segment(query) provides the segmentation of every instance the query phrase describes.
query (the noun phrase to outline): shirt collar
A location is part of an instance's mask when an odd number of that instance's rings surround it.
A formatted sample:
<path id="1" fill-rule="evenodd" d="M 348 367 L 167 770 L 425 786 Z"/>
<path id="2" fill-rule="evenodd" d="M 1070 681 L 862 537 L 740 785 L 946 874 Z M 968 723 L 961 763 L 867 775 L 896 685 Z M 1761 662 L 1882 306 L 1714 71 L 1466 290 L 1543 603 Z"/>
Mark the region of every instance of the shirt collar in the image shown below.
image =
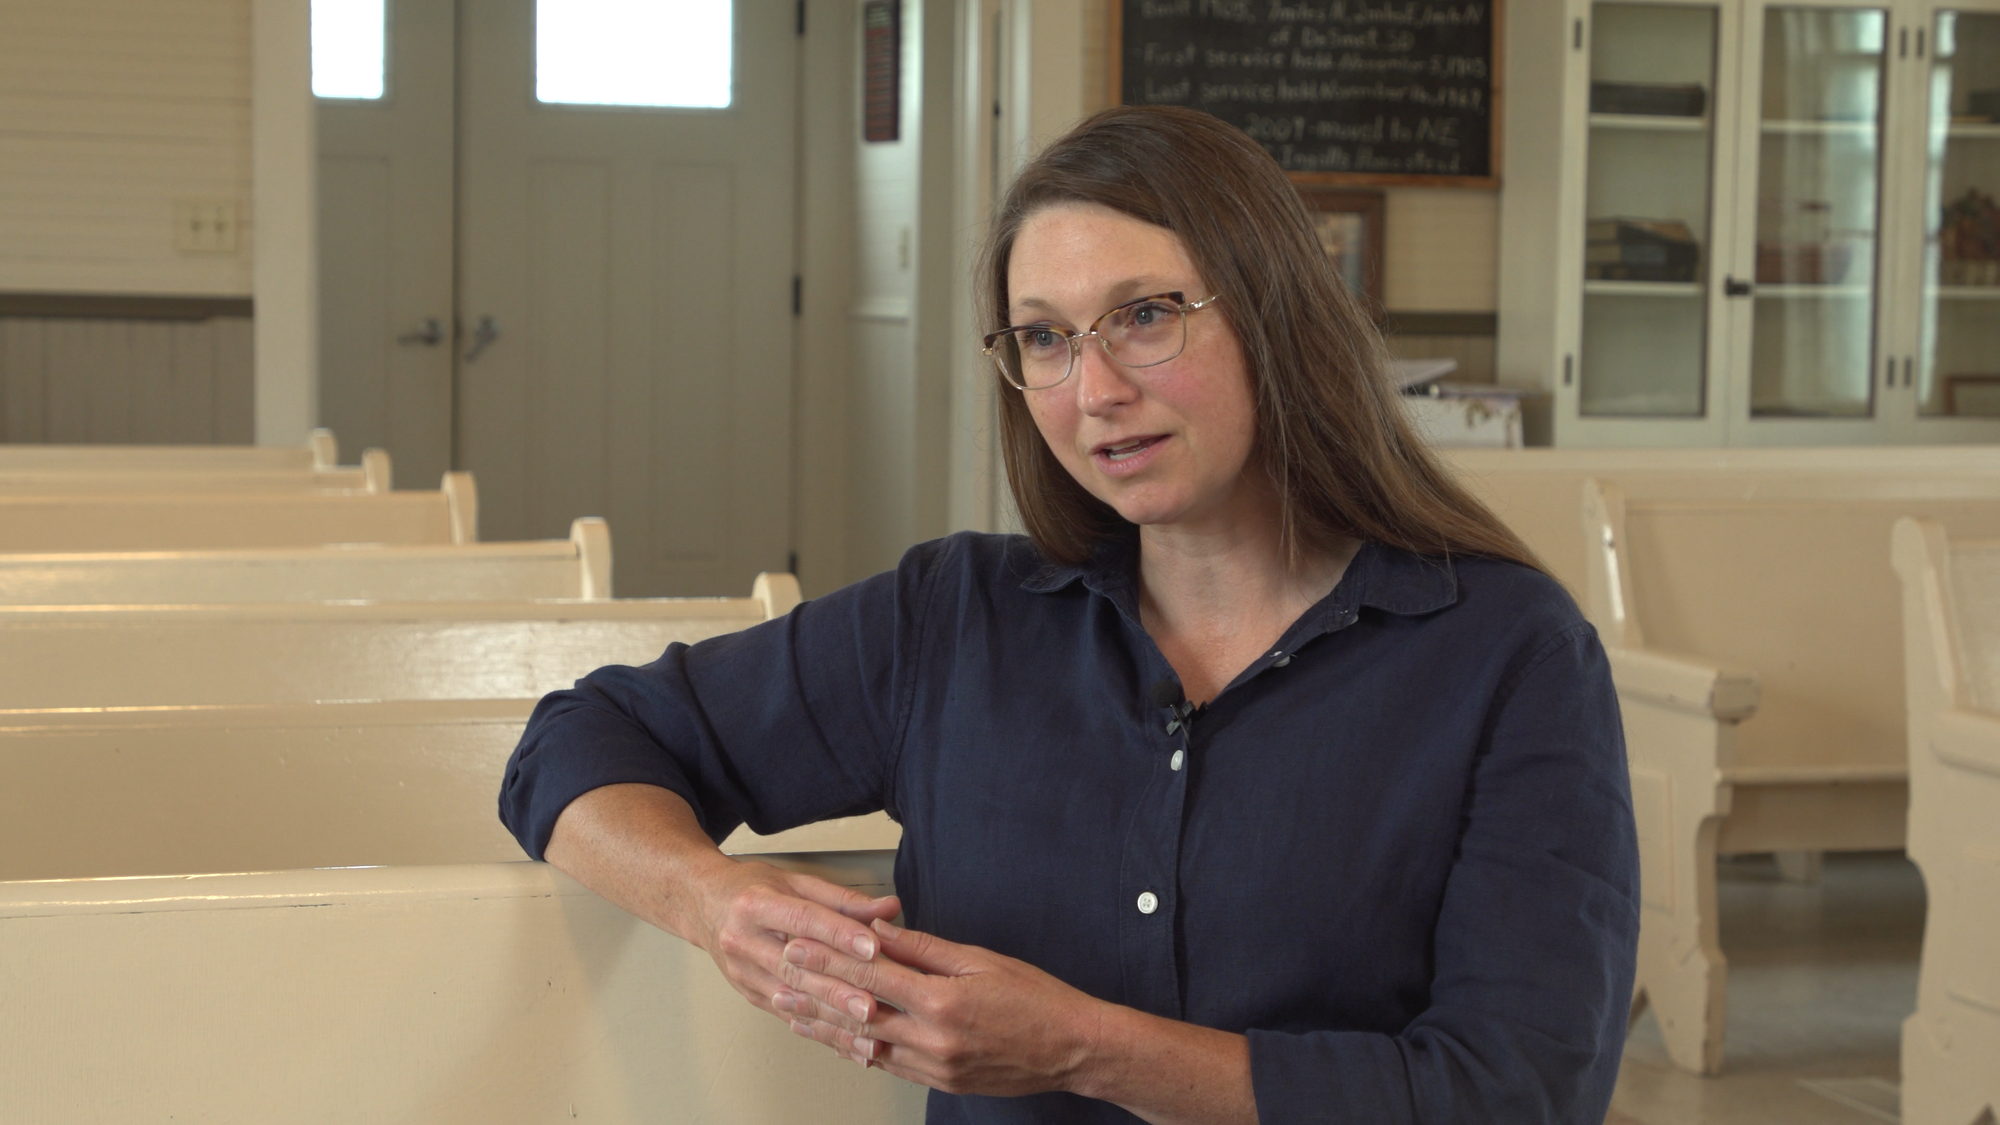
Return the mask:
<path id="1" fill-rule="evenodd" d="M 1319 607 L 1331 620 L 1350 616 L 1353 608 L 1364 605 L 1403 616 L 1427 614 L 1454 604 L 1458 596 L 1456 576 L 1450 558 L 1423 555 L 1369 541 L 1363 545 L 1330 596 Z M 1100 548 L 1092 561 L 1076 566 L 1045 565 L 1021 584 L 1024 590 L 1035 593 L 1055 593 L 1079 581 L 1094 592 L 1121 603 L 1132 596 L 1136 584 L 1137 538 L 1122 538 Z"/>

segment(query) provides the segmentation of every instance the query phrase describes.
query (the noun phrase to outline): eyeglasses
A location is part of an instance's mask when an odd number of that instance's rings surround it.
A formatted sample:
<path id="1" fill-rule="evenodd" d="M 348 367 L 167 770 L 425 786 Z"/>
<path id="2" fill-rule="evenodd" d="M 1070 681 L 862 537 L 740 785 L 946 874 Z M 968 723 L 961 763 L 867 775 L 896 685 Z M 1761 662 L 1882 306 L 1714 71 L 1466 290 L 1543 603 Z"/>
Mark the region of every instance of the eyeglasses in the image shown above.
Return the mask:
<path id="1" fill-rule="evenodd" d="M 993 359 L 1007 382 L 1021 390 L 1047 389 L 1063 382 L 1073 370 L 1082 338 L 1095 335 L 1109 357 L 1129 368 L 1153 367 L 1178 357 L 1186 343 L 1186 316 L 1220 300 L 1220 294 L 1189 304 L 1180 291 L 1138 298 L 1105 312 L 1086 330 L 1072 334 L 1050 325 L 1003 328 L 984 337 L 982 353 Z"/>

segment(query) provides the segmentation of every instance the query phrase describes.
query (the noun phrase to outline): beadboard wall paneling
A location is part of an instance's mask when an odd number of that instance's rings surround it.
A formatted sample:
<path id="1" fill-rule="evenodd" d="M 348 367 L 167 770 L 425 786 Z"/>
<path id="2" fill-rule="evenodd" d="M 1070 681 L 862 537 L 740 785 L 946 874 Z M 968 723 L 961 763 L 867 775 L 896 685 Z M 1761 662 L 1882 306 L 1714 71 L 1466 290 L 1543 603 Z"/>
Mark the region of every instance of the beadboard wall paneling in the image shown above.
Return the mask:
<path id="1" fill-rule="evenodd" d="M 246 444 L 252 441 L 252 320 L 244 317 L 180 320 L 0 317 L 0 441 L 76 443 L 209 443 Z"/>
<path id="2" fill-rule="evenodd" d="M 0 290 L 233 295 L 250 294 L 250 1 L 235 0 L 0 0 Z M 175 250 L 173 224 L 176 199 L 234 200 L 242 228 L 232 254 L 187 254 Z"/>

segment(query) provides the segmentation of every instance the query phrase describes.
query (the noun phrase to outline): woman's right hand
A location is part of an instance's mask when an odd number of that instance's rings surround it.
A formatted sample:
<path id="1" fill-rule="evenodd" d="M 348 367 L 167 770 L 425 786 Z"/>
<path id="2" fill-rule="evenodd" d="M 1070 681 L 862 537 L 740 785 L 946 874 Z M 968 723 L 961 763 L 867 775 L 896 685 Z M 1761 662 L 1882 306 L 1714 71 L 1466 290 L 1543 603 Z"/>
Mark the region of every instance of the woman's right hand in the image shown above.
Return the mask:
<path id="1" fill-rule="evenodd" d="M 870 927 L 875 919 L 891 920 L 902 911 L 895 896 L 873 898 L 815 877 L 748 860 L 727 860 L 725 865 L 709 867 L 700 879 L 699 908 L 683 936 L 708 951 L 730 984 L 755 1006 L 789 1021 L 793 1016 L 774 1005 L 777 997 L 798 991 L 783 979 L 787 970 L 796 975 L 783 956 L 788 940 L 806 936 L 865 961 L 876 958 L 879 941 Z M 859 1023 L 875 1018 L 878 1002 L 870 993 L 839 981 L 829 981 L 837 990 L 832 998 Z"/>
<path id="2" fill-rule="evenodd" d="M 796 993 L 785 981 L 784 947 L 791 938 L 807 937 L 867 961 L 875 956 L 878 941 L 869 924 L 895 918 L 902 910 L 895 896 L 874 899 L 815 877 L 723 855 L 704 832 L 687 801 L 667 789 L 643 784 L 616 784 L 585 792 L 560 814 L 544 854 L 549 862 L 617 906 L 706 950 L 732 985 L 757 1007 L 787 1020 L 792 1018 L 773 1004 L 778 995 Z M 864 1010 L 858 1021 L 873 1018 L 877 1002 L 864 991 L 833 981 L 843 990 L 839 1000 L 848 1011 Z"/>

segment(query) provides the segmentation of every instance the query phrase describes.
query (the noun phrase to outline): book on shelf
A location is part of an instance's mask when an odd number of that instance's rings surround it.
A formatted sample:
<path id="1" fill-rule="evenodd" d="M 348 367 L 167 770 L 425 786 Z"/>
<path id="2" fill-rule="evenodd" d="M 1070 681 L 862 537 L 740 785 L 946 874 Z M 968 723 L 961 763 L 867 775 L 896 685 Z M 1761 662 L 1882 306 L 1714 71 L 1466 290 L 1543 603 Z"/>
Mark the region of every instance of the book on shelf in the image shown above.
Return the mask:
<path id="1" fill-rule="evenodd" d="M 1699 247 L 1687 223 L 1677 220 L 1610 218 L 1588 222 L 1584 272 L 1587 280 L 1668 282 L 1690 282 L 1697 279 L 1700 256 Z"/>

